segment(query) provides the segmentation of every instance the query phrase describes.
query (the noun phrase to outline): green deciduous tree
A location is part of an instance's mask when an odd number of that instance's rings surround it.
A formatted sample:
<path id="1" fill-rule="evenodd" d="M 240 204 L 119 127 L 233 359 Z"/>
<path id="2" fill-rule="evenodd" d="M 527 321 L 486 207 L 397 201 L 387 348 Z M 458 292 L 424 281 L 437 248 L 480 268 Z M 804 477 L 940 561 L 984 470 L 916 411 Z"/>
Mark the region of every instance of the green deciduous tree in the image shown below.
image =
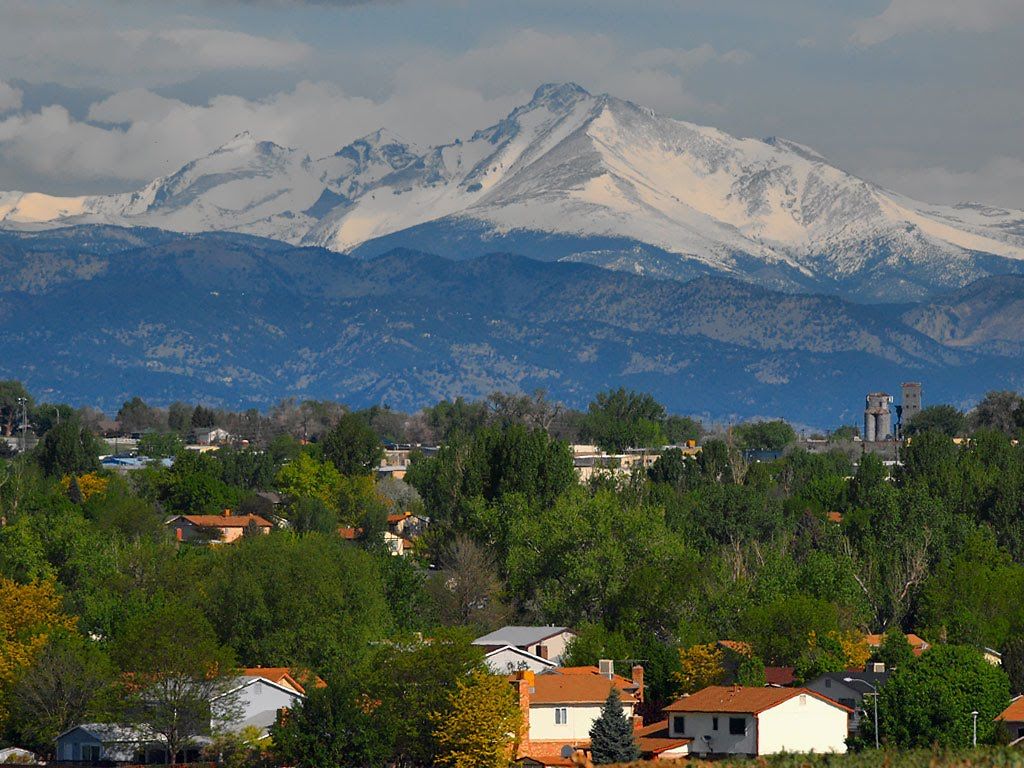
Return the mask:
<path id="1" fill-rule="evenodd" d="M 36 450 L 36 457 L 42 470 L 48 475 L 55 477 L 67 475 L 82 474 L 98 470 L 101 448 L 97 440 L 81 423 L 77 418 L 63 422 L 46 433 Z"/>
<path id="2" fill-rule="evenodd" d="M 337 423 L 320 441 L 325 458 L 334 464 L 338 471 L 346 475 L 368 475 L 378 466 L 383 455 L 383 447 L 379 438 L 366 421 L 360 415 L 350 413 L 342 415 Z"/>
<path id="3" fill-rule="evenodd" d="M 780 450 L 796 440 L 796 434 L 792 427 L 787 422 L 780 420 L 771 421 L 755 421 L 739 424 L 732 431 L 741 448 L 749 450 L 771 451 Z"/>
<path id="4" fill-rule="evenodd" d="M 907 422 L 904 428 L 904 434 L 912 437 L 925 432 L 934 431 L 945 435 L 950 438 L 961 435 L 965 432 L 967 423 L 966 417 L 961 411 L 950 405 L 941 404 L 927 407 L 923 409 Z"/>
<path id="5" fill-rule="evenodd" d="M 950 747 L 968 747 L 972 738 L 972 710 L 977 712 L 978 743 L 994 743 L 1000 726 L 994 719 L 1007 705 L 1010 697 L 1009 682 L 1001 669 L 986 662 L 977 649 L 961 646 L 936 646 L 896 670 L 881 689 L 879 704 L 880 736 L 889 745 L 900 748 L 926 747 L 935 744 Z"/>
<path id="6" fill-rule="evenodd" d="M 622 453 L 627 447 L 658 447 L 666 441 L 662 426 L 666 417 L 665 408 L 650 395 L 620 388 L 599 393 L 589 405 L 585 425 L 586 435 L 602 448 L 611 453 Z"/>
<path id="7" fill-rule="evenodd" d="M 618 689 L 613 685 L 602 708 L 600 716 L 594 721 L 590 731 L 592 761 L 597 765 L 620 763 L 629 763 L 639 759 L 640 753 L 635 740 L 632 724 L 623 707 Z"/>

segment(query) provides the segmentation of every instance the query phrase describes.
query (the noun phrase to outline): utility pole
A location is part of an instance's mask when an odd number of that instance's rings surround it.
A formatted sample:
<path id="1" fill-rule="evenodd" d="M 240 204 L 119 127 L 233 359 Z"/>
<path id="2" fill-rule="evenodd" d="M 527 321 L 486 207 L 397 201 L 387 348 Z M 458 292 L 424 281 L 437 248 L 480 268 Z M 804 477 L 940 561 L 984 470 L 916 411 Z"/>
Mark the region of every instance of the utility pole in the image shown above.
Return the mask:
<path id="1" fill-rule="evenodd" d="M 27 423 L 27 398 L 23 397 L 18 397 L 18 403 L 21 407 L 22 414 L 21 433 L 21 454 L 24 454 L 26 450 L 26 432 L 28 424 Z"/>

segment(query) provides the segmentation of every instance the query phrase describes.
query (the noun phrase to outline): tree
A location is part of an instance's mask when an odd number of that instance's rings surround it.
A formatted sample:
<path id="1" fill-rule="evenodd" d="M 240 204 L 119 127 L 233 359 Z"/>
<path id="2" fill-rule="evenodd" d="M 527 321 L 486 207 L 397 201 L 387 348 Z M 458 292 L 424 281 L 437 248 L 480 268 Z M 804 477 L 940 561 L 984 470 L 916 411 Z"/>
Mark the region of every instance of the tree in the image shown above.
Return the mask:
<path id="1" fill-rule="evenodd" d="M 694 693 L 708 686 L 721 684 L 726 679 L 725 654 L 715 643 L 709 643 L 679 649 L 680 670 L 674 675 L 679 687 L 679 692 L 683 694 Z"/>
<path id="2" fill-rule="evenodd" d="M 21 382 L 14 380 L 0 380 L 0 427 L 3 435 L 9 437 L 13 435 L 22 422 L 22 410 L 20 400 L 25 399 L 26 408 L 31 408 L 33 404 L 33 399 Z"/>
<path id="3" fill-rule="evenodd" d="M 336 532 L 338 525 L 338 516 L 321 499 L 314 497 L 306 497 L 298 499 L 288 507 L 288 518 L 294 531 L 300 534 L 316 532 L 329 535 Z"/>
<path id="4" fill-rule="evenodd" d="M 165 747 L 169 763 L 179 762 L 186 750 L 196 745 L 199 737 L 218 733 L 237 718 L 240 712 L 234 658 L 229 649 L 220 645 L 210 624 L 198 609 L 182 603 L 168 603 L 132 617 L 113 647 L 114 658 L 127 674 L 124 695 L 126 708 L 124 718 Z"/>
<path id="5" fill-rule="evenodd" d="M 621 763 L 629 763 L 639 759 L 640 753 L 634 737 L 633 726 L 623 708 L 618 688 L 613 684 L 599 716 L 594 722 L 590 730 L 592 759 L 595 765 Z"/>
<path id="6" fill-rule="evenodd" d="M 904 434 L 911 437 L 929 431 L 935 431 L 952 438 L 964 433 L 966 426 L 966 416 L 952 405 L 941 404 L 924 408 L 907 422 L 904 428 Z"/>
<path id="7" fill-rule="evenodd" d="M 194 410 L 193 406 L 179 401 L 170 404 L 167 413 L 167 421 L 169 429 L 182 435 L 189 431 Z"/>
<path id="8" fill-rule="evenodd" d="M 972 711 L 977 711 L 977 730 L 979 743 L 995 743 L 1001 724 L 994 719 L 1006 706 L 1010 698 L 1009 682 L 1003 670 L 988 663 L 977 649 L 963 646 L 944 645 L 933 648 L 894 671 L 880 691 L 879 709 L 880 735 L 891 746 L 903 749 L 929 746 L 936 744 L 947 747 L 966 747 L 972 743 Z"/>
<path id="9" fill-rule="evenodd" d="M 786 422 L 782 420 L 775 420 L 771 421 L 756 421 L 739 424 L 732 430 L 741 448 L 746 450 L 765 451 L 778 451 L 795 441 L 797 436 L 793 428 Z"/>
<path id="10" fill-rule="evenodd" d="M 378 437 L 363 418 L 356 414 L 349 413 L 343 415 L 338 422 L 323 438 L 321 442 L 325 458 L 334 464 L 338 471 L 346 475 L 368 475 L 378 466 L 383 455 L 383 447 Z"/>
<path id="11" fill-rule="evenodd" d="M 1012 693 L 1016 695 L 1024 693 L 1024 635 L 1017 634 L 1012 636 L 1007 640 L 1002 649 L 1002 667 L 1009 679 Z"/>
<path id="12" fill-rule="evenodd" d="M 136 433 L 148 430 L 157 430 L 163 428 L 165 423 L 165 415 L 159 410 L 148 405 L 140 398 L 136 396 L 125 402 L 118 411 L 116 419 L 120 424 L 122 431 L 128 433 Z"/>
<path id="13" fill-rule="evenodd" d="M 1024 401 L 1018 393 L 1010 391 L 993 391 L 986 394 L 969 416 L 971 426 L 974 430 L 985 428 L 998 430 L 1013 437 L 1019 429 L 1017 422 L 1017 414 Z"/>
<path id="14" fill-rule="evenodd" d="M 276 477 L 276 485 L 281 492 L 295 499 L 314 498 L 333 508 L 337 508 L 342 479 L 341 475 L 332 463 L 318 460 L 304 451 L 298 457 L 282 466 Z"/>
<path id="15" fill-rule="evenodd" d="M 21 673 L 8 698 L 10 713 L 9 727 L 19 743 L 44 754 L 51 752 L 56 736 L 72 726 L 106 715 L 112 703 L 107 697 L 114 678 L 114 671 L 107 657 L 95 644 L 72 632 L 59 631 L 50 635 L 36 660 Z"/>
<path id="16" fill-rule="evenodd" d="M 757 656 L 753 656 L 744 657 L 740 662 L 736 672 L 736 684 L 745 687 L 762 687 L 766 685 L 766 672 L 764 663 Z"/>
<path id="17" fill-rule="evenodd" d="M 671 415 L 664 419 L 663 430 L 667 441 L 671 444 L 681 444 L 688 440 L 699 440 L 703 432 L 702 423 L 690 417 Z"/>
<path id="18" fill-rule="evenodd" d="M 433 714 L 434 733 L 439 749 L 434 765 L 449 768 L 505 768 L 509 763 L 513 746 L 522 726 L 522 714 L 513 688 L 504 677 L 494 675 L 484 670 L 475 670 L 468 679 L 457 680 L 455 690 L 450 693 L 448 711 Z"/>
<path id="19" fill-rule="evenodd" d="M 648 448 L 662 445 L 666 441 L 661 427 L 666 416 L 664 407 L 650 395 L 620 388 L 598 394 L 588 407 L 585 427 L 587 436 L 603 449 L 611 453 L 621 453 L 628 447 Z"/>
<path id="20" fill-rule="evenodd" d="M 76 619 L 63 613 L 60 599 L 54 581 L 41 581 L 30 584 L 21 585 L 0 576 L 0 722 L 4 714 L 4 695 L 26 669 L 34 664 L 45 647 L 50 635 L 61 630 L 74 631 Z"/>
<path id="21" fill-rule="evenodd" d="M 898 626 L 891 626 L 885 632 L 881 644 L 876 653 L 877 660 L 885 664 L 887 670 L 897 669 L 905 664 L 909 663 L 914 659 L 913 649 L 905 635 Z"/>
<path id="22" fill-rule="evenodd" d="M 36 450 L 36 457 L 40 466 L 46 474 L 55 477 L 88 473 L 100 469 L 98 458 L 102 450 L 94 436 L 76 418 L 62 423 L 46 433 Z"/>
<path id="23" fill-rule="evenodd" d="M 299 766 L 303 768 L 363 768 L 387 764 L 393 755 L 395 739 L 394 731 L 397 721 L 381 716 L 385 703 L 371 687 L 381 671 L 367 663 L 346 665 L 328 676 L 328 687 L 308 689 L 306 698 L 284 715 L 270 729 L 273 744 L 272 753 L 278 765 Z"/>
<path id="24" fill-rule="evenodd" d="M 494 629 L 506 618 L 508 611 L 501 599 L 503 585 L 492 553 L 481 547 L 468 537 L 459 535 L 445 547 L 441 555 L 439 572 L 429 581 L 429 591 L 434 603 L 437 617 L 444 626 L 473 626 L 484 632 Z"/>
<path id="25" fill-rule="evenodd" d="M 190 424 L 192 428 L 201 429 L 208 429 L 216 426 L 217 414 L 211 409 L 206 408 L 201 405 L 197 405 L 193 411 L 190 418 Z"/>
<path id="26" fill-rule="evenodd" d="M 844 425 L 837 428 L 830 433 L 828 439 L 829 443 L 834 443 L 851 441 L 861 433 L 857 426 L 848 425 Z"/>
<path id="27" fill-rule="evenodd" d="M 158 432 L 152 431 L 144 434 L 140 439 L 137 447 L 140 454 L 153 459 L 169 458 L 174 457 L 183 450 L 184 444 L 180 436 L 174 432 Z"/>

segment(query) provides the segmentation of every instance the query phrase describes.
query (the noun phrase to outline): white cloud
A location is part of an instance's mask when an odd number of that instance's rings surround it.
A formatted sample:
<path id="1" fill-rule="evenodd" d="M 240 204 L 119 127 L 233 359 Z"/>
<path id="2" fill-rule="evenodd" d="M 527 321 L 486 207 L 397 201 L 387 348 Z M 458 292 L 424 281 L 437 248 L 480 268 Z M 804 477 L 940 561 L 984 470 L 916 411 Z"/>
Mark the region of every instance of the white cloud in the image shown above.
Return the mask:
<path id="1" fill-rule="evenodd" d="M 1010 23 L 1024 20 L 1024 2 L 1020 0 L 892 0 L 887 8 L 879 15 L 858 22 L 851 40 L 855 43 L 864 46 L 873 46 L 905 33 L 920 30 L 944 30 L 982 32 L 993 30 L 1005 23 Z"/>
<path id="2" fill-rule="evenodd" d="M 687 77 L 713 62 L 732 67 L 747 59 L 739 50 L 720 53 L 708 44 L 690 49 L 661 48 L 638 52 L 626 51 L 604 35 L 561 35 L 523 29 L 454 56 L 425 50 L 411 53 L 391 74 L 390 93 L 375 100 L 354 95 L 342 85 L 324 81 L 306 81 L 258 100 L 223 94 L 198 105 L 159 95 L 146 87 L 127 87 L 90 106 L 87 122 L 74 120 L 64 108 L 54 106 L 0 120 L 0 166 L 19 168 L 21 177 L 37 177 L 46 192 L 48 179 L 60 180 L 63 192 L 75 181 L 80 192 L 91 191 L 89 180 L 119 178 L 128 188 L 177 169 L 182 164 L 205 154 L 245 129 L 259 138 L 306 150 L 316 156 L 330 154 L 354 139 L 385 125 L 418 144 L 438 144 L 492 123 L 526 100 L 540 82 L 574 80 L 595 91 L 606 91 L 664 111 L 678 112 L 698 104 L 687 88 Z M 129 35 L 128 44 L 159 58 L 170 55 L 164 48 L 189 49 L 208 66 L 229 67 L 231 59 L 215 50 L 225 39 L 243 51 L 256 44 L 247 38 L 183 34 L 179 32 Z M 278 52 L 286 61 L 304 51 L 285 47 Z"/>
<path id="3" fill-rule="evenodd" d="M 22 103 L 22 91 L 1 80 L 0 81 L 0 113 L 21 108 Z"/>
<path id="4" fill-rule="evenodd" d="M 4 22 L 0 27 L 0 59 L 6 76 L 36 82 L 55 81 L 67 85 L 85 85 L 112 88 L 142 86 L 151 87 L 176 83 L 211 71 L 250 70 L 278 70 L 303 64 L 312 57 L 312 49 L 303 42 L 224 29 L 209 20 L 192 18 L 174 18 L 149 27 L 138 28 L 124 23 L 101 8 L 86 10 L 75 5 L 34 0 L 4 0 Z"/>
<path id="5" fill-rule="evenodd" d="M 953 204 L 961 202 L 974 202 L 1020 209 L 1024 182 L 1024 158 L 1000 156 L 991 159 L 976 168 L 964 170 L 955 170 L 940 166 L 915 167 L 907 165 L 902 167 L 889 164 L 877 167 L 871 175 L 878 182 L 923 201 L 940 204 Z"/>

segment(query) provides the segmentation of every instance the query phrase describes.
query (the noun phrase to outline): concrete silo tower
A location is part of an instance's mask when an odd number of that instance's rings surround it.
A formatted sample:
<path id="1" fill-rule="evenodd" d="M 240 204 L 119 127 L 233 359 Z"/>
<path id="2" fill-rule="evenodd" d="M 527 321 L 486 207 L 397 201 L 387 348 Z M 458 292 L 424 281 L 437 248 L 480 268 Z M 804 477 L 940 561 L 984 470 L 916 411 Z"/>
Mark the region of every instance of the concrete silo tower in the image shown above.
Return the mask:
<path id="1" fill-rule="evenodd" d="M 869 442 L 882 441 L 892 436 L 892 419 L 891 406 L 893 399 L 888 393 L 877 392 L 869 393 L 866 397 L 864 416 L 864 441 Z"/>

